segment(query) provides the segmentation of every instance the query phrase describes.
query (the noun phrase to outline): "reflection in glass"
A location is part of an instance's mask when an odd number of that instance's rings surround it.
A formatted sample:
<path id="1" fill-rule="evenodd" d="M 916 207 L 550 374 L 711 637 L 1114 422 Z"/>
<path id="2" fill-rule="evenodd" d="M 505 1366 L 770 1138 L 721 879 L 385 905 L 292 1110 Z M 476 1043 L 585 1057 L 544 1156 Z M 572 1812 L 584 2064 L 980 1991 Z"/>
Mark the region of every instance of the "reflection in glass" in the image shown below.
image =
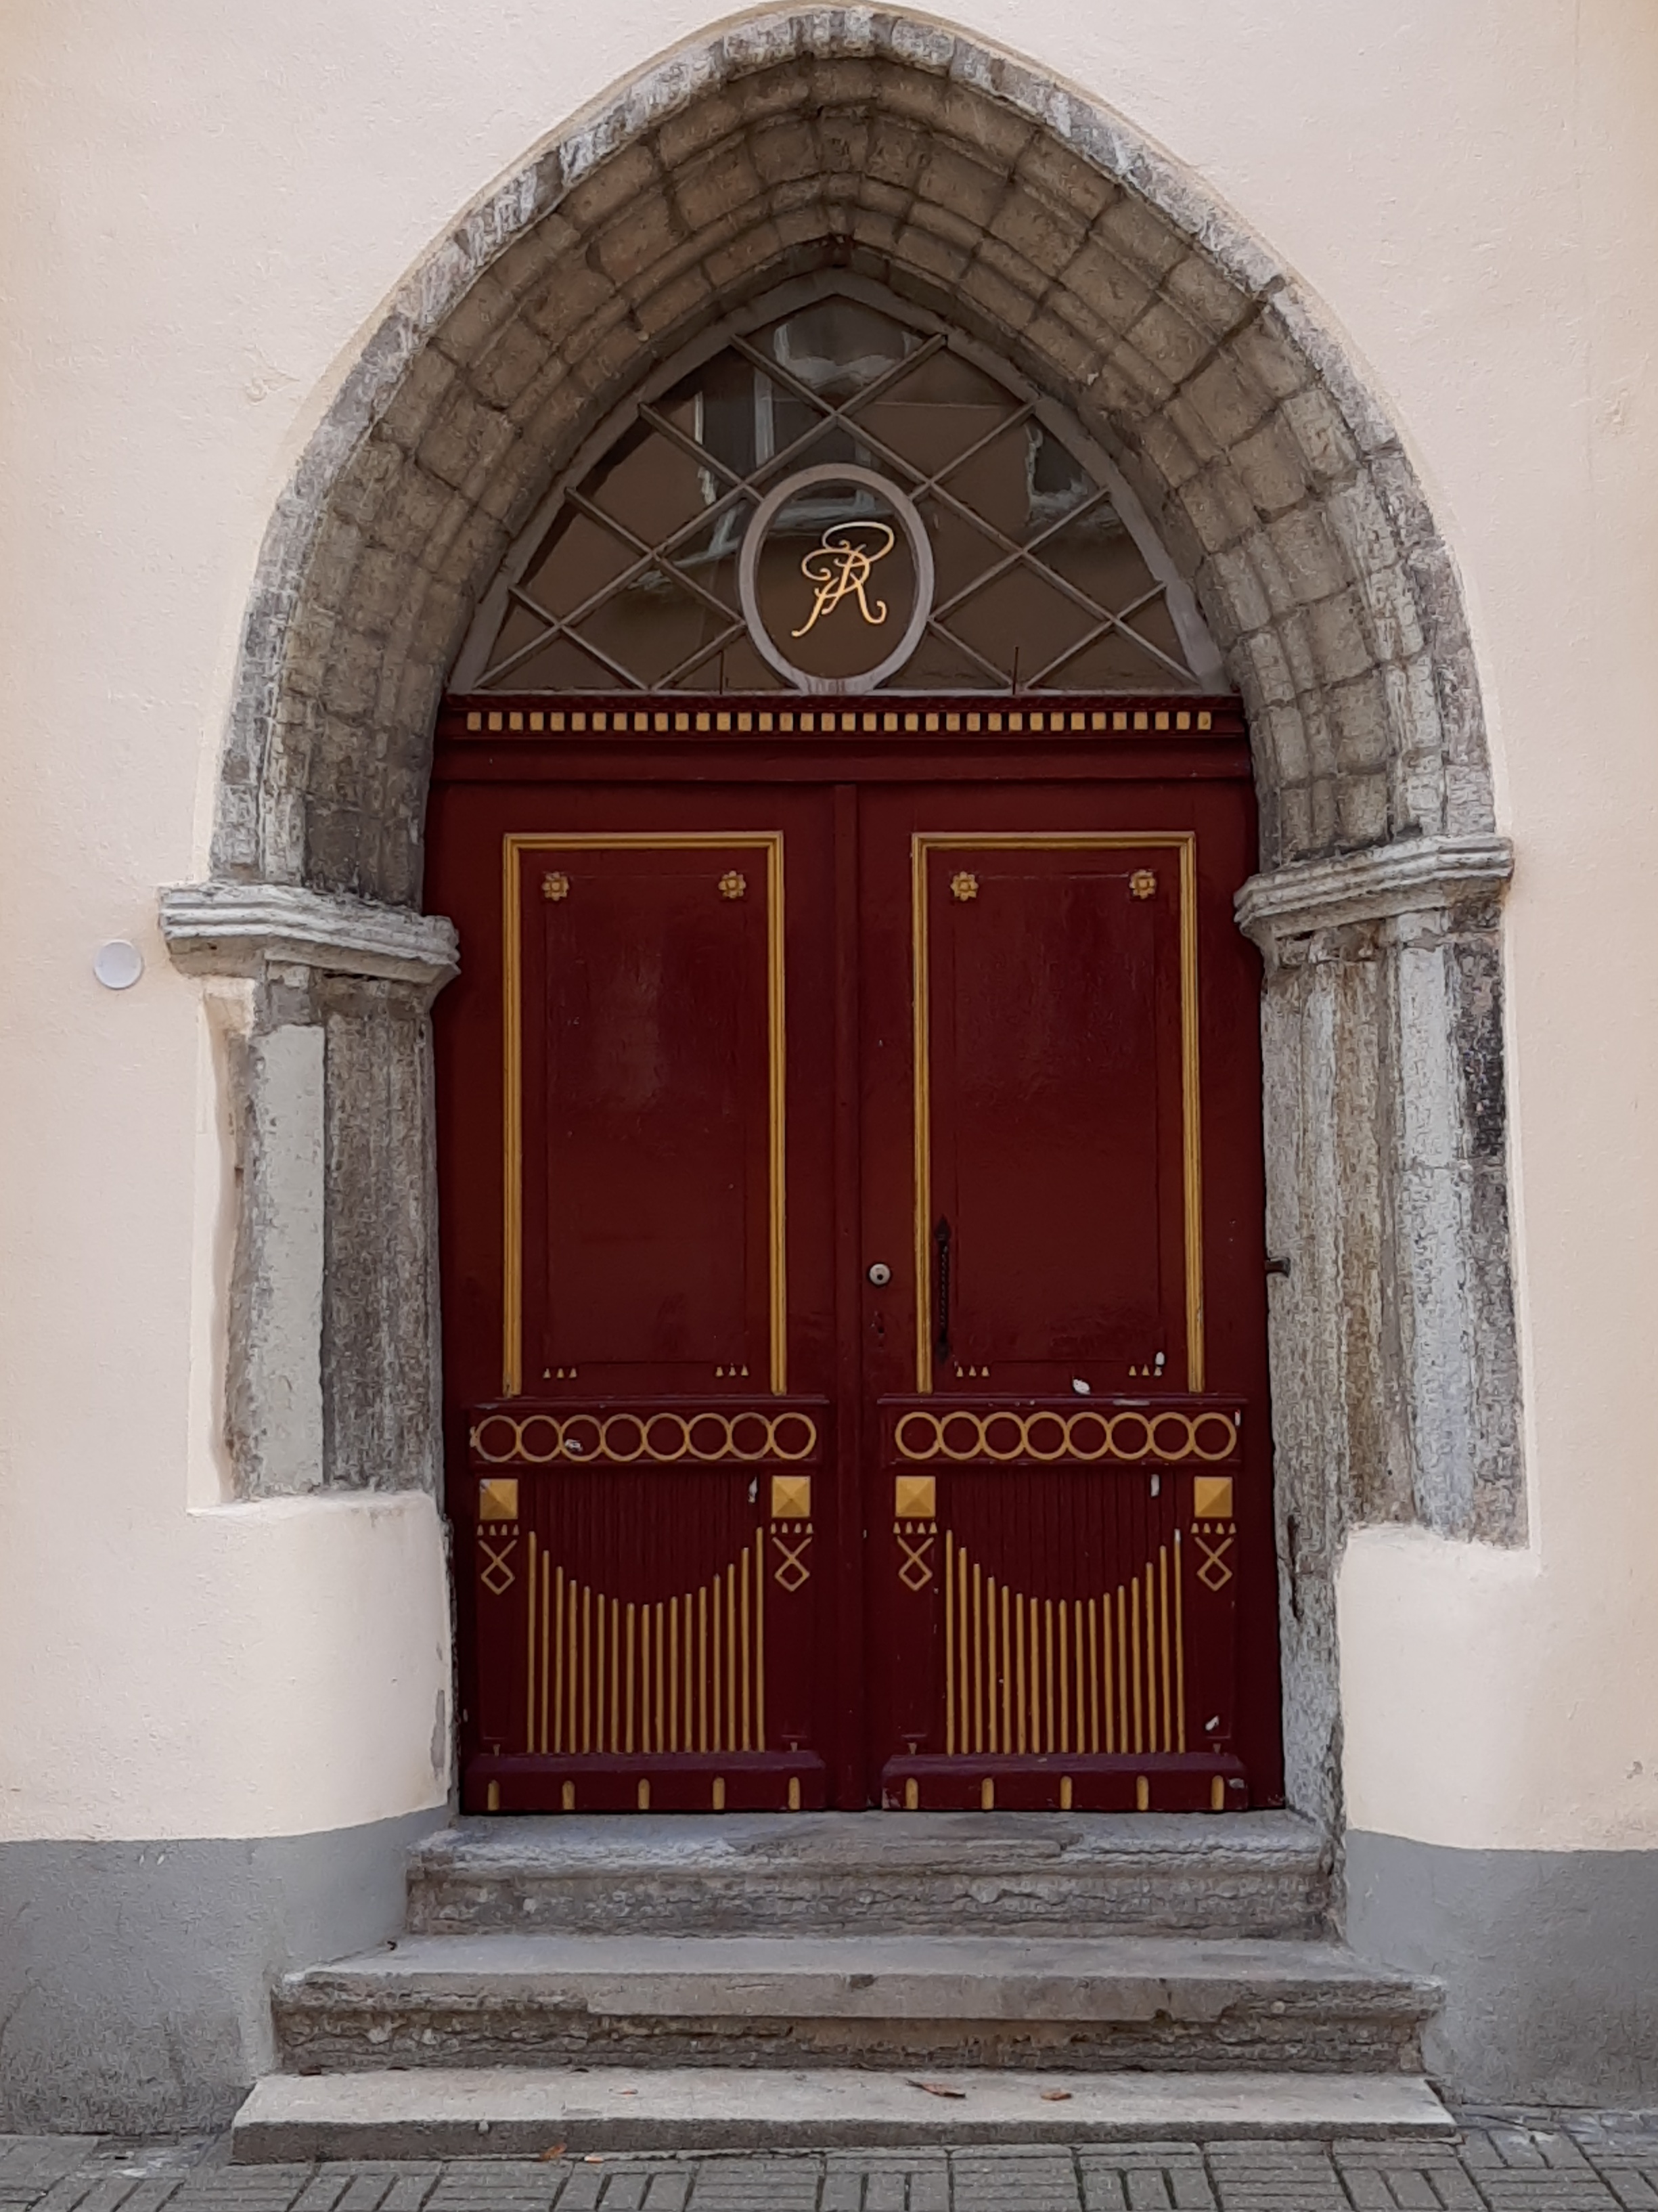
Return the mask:
<path id="1" fill-rule="evenodd" d="M 1162 584 L 1101 483 L 1031 398 L 997 380 L 952 336 L 914 331 L 860 300 L 833 295 L 793 311 L 722 349 L 638 415 L 600 461 L 561 494 L 551 521 L 509 589 L 480 686 L 509 690 L 781 690 L 786 682 L 752 647 L 737 596 L 738 554 L 752 514 L 774 483 L 816 464 L 848 464 L 890 479 L 918 505 L 935 558 L 933 617 L 912 656 L 884 690 L 1190 690 L 1198 688 Z M 856 608 L 793 636 L 814 599 L 800 563 L 841 525 L 874 547 L 887 509 L 868 486 L 830 482 L 805 489 L 774 521 L 757 573 L 762 619 L 793 661 L 817 678 L 847 680 L 880 662 L 913 605 L 914 564 L 901 535 L 869 574 L 867 606 L 890 602 L 896 633 Z"/>

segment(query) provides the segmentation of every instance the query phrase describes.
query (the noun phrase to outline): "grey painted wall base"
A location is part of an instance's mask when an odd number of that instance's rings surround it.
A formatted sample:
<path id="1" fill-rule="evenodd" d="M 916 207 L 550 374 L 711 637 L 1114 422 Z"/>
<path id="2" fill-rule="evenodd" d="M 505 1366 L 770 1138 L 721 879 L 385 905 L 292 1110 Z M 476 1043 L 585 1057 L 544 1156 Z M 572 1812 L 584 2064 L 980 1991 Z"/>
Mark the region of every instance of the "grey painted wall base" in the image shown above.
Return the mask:
<path id="1" fill-rule="evenodd" d="M 403 1925 L 406 1856 L 416 1842 L 448 1820 L 440 1805 L 413 1814 L 343 1831 L 273 1838 L 142 1842 L 34 1841 L 0 1844 L 0 2130 L 163 2130 L 214 2126 L 228 2122 L 252 2081 L 274 2062 L 269 1993 L 278 1973 L 374 1945 Z"/>
<path id="2" fill-rule="evenodd" d="M 1372 1832 L 1350 1832 L 1345 1843 L 1349 1941 L 1364 1957 L 1391 1966 L 1440 1976 L 1448 1989 L 1443 2014 L 1424 2038 L 1429 2071 L 1454 2101 L 1612 2107 L 1651 2105 L 1658 2090 L 1658 1851 L 1559 1852 L 1456 1850 Z"/>

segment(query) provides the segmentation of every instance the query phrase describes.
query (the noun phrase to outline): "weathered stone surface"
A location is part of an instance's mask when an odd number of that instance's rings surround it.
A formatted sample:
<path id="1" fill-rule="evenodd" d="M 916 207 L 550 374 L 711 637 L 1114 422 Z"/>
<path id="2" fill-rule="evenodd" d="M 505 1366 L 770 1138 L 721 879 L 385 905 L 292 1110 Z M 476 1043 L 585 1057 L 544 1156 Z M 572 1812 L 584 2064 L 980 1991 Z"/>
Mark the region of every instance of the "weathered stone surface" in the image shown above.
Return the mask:
<path id="1" fill-rule="evenodd" d="M 623 1824 L 601 1817 L 465 1820 L 434 1836 L 410 1857 L 409 1927 L 413 1933 L 838 1933 L 849 1928 L 942 1934 L 1088 1935 L 1117 1931 L 1305 1936 L 1326 1933 L 1331 1905 L 1329 1847 L 1317 1829 L 1290 1814 L 1272 1812 L 1188 1818 L 1178 1815 L 917 1814 L 897 1819 L 859 1814 L 641 1816 Z"/>
<path id="2" fill-rule="evenodd" d="M 1417 2069 L 1420 2027 L 1439 2002 L 1436 1984 L 1366 1967 L 1337 1944 L 1170 1937 L 817 1936 L 535 1936 L 498 1935 L 406 1937 L 386 1951 L 288 1976 L 273 2001 L 283 2064 L 295 2072 L 398 2065 L 660 2063 L 807 2065 L 1116 2066 L 1390 2073 Z"/>
<path id="3" fill-rule="evenodd" d="M 1017 2145 L 1013 2157 L 958 2153 L 957 2205 L 1002 2212 L 1078 2206 L 1071 2144 L 1144 2144 L 1127 2156 L 1132 2196 L 1102 2193 L 1108 2159 L 1097 2154 L 1083 2166 L 1086 2209 L 1212 2204 L 1198 2145 L 1169 2141 L 1186 2130 L 1211 2141 L 1342 2137 L 1349 2152 L 1405 2166 L 1415 2161 L 1385 2139 L 1410 2135 L 1430 2160 L 1455 2123 L 1418 2076 L 988 2072 L 952 2069 L 941 2097 L 907 2075 L 863 2069 L 626 2068 L 427 2069 L 306 2077 L 271 2075 L 258 2084 L 234 2122 L 231 2153 L 238 2166 L 351 2157 L 408 2160 L 476 2154 L 482 2136 L 503 2160 L 566 2142 L 580 2155 L 734 2148 L 800 2154 L 853 2146 Z M 843 2212 L 948 2212 L 950 2178 L 940 2150 L 898 2161 L 891 2156 L 865 2175 L 846 2156 L 833 2158 L 820 2198 L 806 2159 L 774 2160 L 768 2173 L 747 2160 L 741 2200 L 711 2191 L 703 2203 Z M 618 2175 L 607 2202 L 619 2212 L 677 2203 L 659 2189 L 674 2173 L 658 2169 L 647 2200 Z M 1278 2177 L 1284 2160 L 1266 2154 L 1255 2171 Z M 788 2185 L 810 2179 L 811 2189 L 797 2197 Z"/>

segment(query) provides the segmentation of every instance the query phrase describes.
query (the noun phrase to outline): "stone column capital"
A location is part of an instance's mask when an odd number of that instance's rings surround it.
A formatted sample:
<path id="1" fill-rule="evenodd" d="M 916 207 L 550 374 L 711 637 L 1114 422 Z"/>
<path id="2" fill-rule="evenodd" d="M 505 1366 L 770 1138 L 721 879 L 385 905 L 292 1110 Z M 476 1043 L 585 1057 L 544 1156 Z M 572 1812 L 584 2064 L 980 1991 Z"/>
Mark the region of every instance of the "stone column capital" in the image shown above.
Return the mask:
<path id="1" fill-rule="evenodd" d="M 160 926 L 175 964 L 191 974 L 260 978 L 275 966 L 299 966 L 331 973 L 392 980 L 420 985 L 434 994 L 459 971 L 459 939 L 454 925 L 446 918 L 283 884 L 211 882 L 164 889 L 159 896 Z"/>
<path id="2" fill-rule="evenodd" d="M 1375 921 L 1412 913 L 1448 909 L 1473 899 L 1498 895 L 1513 873 L 1514 856 L 1510 841 L 1496 836 L 1451 837 L 1424 836 L 1402 839 L 1333 859 L 1297 863 L 1248 878 L 1236 896 L 1235 912 L 1239 927 L 1272 960 L 1285 939 L 1346 925 Z"/>

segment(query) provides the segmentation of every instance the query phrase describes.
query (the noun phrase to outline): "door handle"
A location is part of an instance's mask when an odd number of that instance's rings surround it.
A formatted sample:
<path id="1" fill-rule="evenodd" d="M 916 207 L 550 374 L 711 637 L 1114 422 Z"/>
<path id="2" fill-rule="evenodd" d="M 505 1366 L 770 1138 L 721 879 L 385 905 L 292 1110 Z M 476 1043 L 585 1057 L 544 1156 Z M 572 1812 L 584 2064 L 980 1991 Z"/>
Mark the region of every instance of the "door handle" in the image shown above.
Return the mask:
<path id="1" fill-rule="evenodd" d="M 934 1239 L 936 1255 L 936 1304 L 935 1357 L 941 1360 L 948 1358 L 950 1351 L 950 1309 L 951 1279 L 951 1227 L 947 1218 L 941 1217 L 935 1228 Z"/>

